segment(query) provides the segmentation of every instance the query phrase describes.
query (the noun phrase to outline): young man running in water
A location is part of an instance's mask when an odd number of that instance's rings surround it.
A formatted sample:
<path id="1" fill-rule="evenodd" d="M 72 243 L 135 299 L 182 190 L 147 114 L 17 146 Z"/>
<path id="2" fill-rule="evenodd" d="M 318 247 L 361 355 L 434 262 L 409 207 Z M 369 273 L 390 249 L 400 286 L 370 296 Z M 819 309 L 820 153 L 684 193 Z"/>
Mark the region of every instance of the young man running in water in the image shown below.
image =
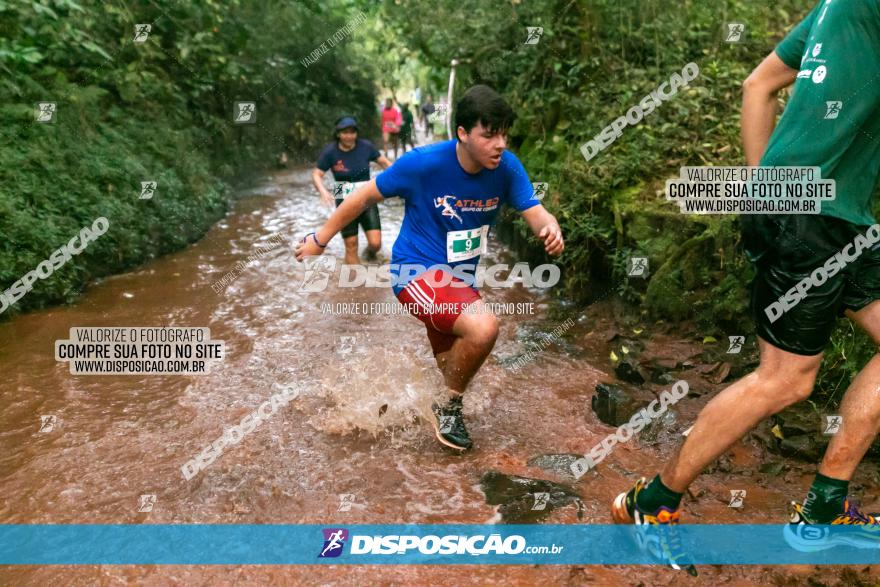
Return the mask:
<path id="1" fill-rule="evenodd" d="M 649 483 L 643 478 L 613 501 L 612 514 L 617 523 L 677 524 L 683 492 L 700 473 L 763 419 L 809 397 L 837 316 L 844 313 L 880 344 L 880 232 L 871 210 L 872 197 L 880 171 L 880 3 L 867 0 L 822 0 L 751 74 L 744 84 L 742 136 L 748 166 L 820 166 L 823 178 L 836 180 L 836 200 L 822 202 L 820 215 L 741 216 L 744 245 L 757 270 L 750 298 L 759 338 L 760 362 L 759 369 L 720 392 L 705 406 L 680 450 Z M 841 427 L 831 441 L 804 503 L 792 503 L 792 516 L 785 536 L 796 538 L 802 524 L 844 524 L 864 527 L 864 538 L 878 544 L 877 518 L 861 513 L 847 496 L 849 480 L 880 428 L 880 355 L 875 355 L 849 386 L 840 408 Z M 789 305 L 790 292 L 820 268 L 829 277 L 822 284 L 817 281 L 795 305 Z M 793 93 L 777 127 L 773 129 L 778 91 L 796 81 Z M 789 308 L 780 310 L 783 298 Z"/>
<path id="2" fill-rule="evenodd" d="M 463 392 L 494 346 L 499 329 L 495 315 L 484 312 L 479 292 L 458 276 L 473 278 L 481 253 L 485 251 L 488 228 L 494 223 L 501 205 L 507 204 L 519 211 L 534 234 L 543 241 L 547 254 L 560 255 L 565 245 L 557 220 L 541 206 L 521 162 L 506 149 L 508 131 L 516 116 L 500 95 L 485 85 L 470 87 L 455 108 L 456 139 L 416 148 L 402 156 L 392 167 L 357 191 L 339 207 L 321 229 L 308 235 L 296 249 L 297 260 L 322 253 L 328 241 L 363 210 L 387 197 L 402 197 L 406 203 L 404 220 L 392 253 L 393 290 L 400 301 L 423 323 L 448 390 L 448 403 L 433 406 L 435 436 L 445 446 L 464 451 L 473 446 L 461 414 Z"/>

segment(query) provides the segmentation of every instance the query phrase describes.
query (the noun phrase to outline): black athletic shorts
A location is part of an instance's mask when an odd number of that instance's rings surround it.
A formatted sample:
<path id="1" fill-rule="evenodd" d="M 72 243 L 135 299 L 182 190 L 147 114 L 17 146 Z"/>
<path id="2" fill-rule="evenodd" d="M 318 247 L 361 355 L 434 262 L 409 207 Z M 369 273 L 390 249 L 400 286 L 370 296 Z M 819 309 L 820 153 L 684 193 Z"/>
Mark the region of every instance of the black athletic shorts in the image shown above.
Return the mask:
<path id="1" fill-rule="evenodd" d="M 369 230 L 381 230 L 380 218 L 377 205 L 373 205 L 362 213 L 341 231 L 342 237 L 345 238 L 358 235 L 358 226 L 361 226 L 365 232 Z M 342 199 L 335 199 L 337 208 L 344 200 Z"/>
<path id="2" fill-rule="evenodd" d="M 751 285 L 750 309 L 756 324 L 757 334 L 778 348 L 800 355 L 815 355 L 822 352 L 830 338 L 836 319 L 847 309 L 858 311 L 880 297 L 880 227 L 859 226 L 838 218 L 819 215 L 744 215 L 740 217 L 743 241 L 748 257 L 756 264 L 756 276 Z"/>

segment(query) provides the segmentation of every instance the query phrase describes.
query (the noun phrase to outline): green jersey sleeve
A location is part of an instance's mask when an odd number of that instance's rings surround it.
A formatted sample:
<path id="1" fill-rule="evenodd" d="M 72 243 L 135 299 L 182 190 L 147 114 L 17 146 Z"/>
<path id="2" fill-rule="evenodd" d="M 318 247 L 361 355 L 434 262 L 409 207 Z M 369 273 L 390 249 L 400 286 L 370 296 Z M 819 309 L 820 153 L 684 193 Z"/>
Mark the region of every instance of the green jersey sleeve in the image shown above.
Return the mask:
<path id="1" fill-rule="evenodd" d="M 775 52 L 784 63 L 789 67 L 793 69 L 799 69 L 802 57 L 806 49 L 807 40 L 809 36 L 818 9 L 825 0 L 820 0 L 820 4 L 811 11 L 775 48 Z"/>

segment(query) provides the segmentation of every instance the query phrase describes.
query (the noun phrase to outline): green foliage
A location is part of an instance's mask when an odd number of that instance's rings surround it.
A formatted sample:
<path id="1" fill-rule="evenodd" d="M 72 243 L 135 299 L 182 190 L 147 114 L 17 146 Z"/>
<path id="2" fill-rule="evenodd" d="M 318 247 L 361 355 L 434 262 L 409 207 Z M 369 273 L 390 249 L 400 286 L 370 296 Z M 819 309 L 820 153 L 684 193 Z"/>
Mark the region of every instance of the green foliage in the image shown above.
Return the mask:
<path id="1" fill-rule="evenodd" d="M 16 312 L 72 299 L 92 278 L 128 268 L 196 240 L 227 210 L 229 192 L 225 182 L 242 173 L 263 167 L 282 151 L 290 152 L 292 161 L 313 161 L 317 149 L 332 138 L 332 121 L 345 112 L 359 117 L 366 137 L 378 131 L 373 68 L 369 59 L 354 43 L 362 24 L 308 67 L 301 61 L 358 14 L 362 3 L 245 2 L 241 0 L 190 2 L 157 0 L 116 3 L 62 0 L 22 1 L 0 1 L 0 173 L 0 289 L 6 289 L 100 216 L 107 217 L 111 229 L 48 279 L 36 281 L 34 289 L 0 317 L 5 319 Z M 235 101 L 256 101 L 257 124 L 235 125 L 232 120 Z M 35 123 L 34 104 L 42 101 L 58 103 L 55 124 Z M 157 180 L 158 188 L 152 200 L 138 200 L 141 181 Z M 137 23 L 152 24 L 145 43 L 133 43 Z"/>
<path id="2" fill-rule="evenodd" d="M 458 93 L 474 83 L 487 83 L 501 92 L 516 109 L 519 118 L 511 133 L 511 143 L 534 181 L 550 182 L 550 193 L 543 203 L 559 219 L 566 237 L 566 254 L 559 260 L 565 275 L 560 294 L 585 302 L 604 298 L 612 290 L 637 316 L 646 312 L 655 319 L 675 323 L 693 320 L 702 333 L 718 335 L 753 331 L 747 311 L 747 286 L 754 272 L 743 256 L 735 217 L 686 216 L 662 199 L 663 181 L 678 176 L 680 166 L 744 164 L 740 138 L 741 83 L 775 45 L 816 4 L 811 0 L 783 0 L 771 3 L 756 0 L 682 1 L 673 6 L 662 0 L 605 0 L 485 3 L 478 0 L 439 0 L 429 3 L 412 0 L 385 0 L 383 15 L 438 73 L 448 71 L 450 58 L 460 60 Z M 701 74 L 688 87 L 647 115 L 637 127 L 630 127 L 609 147 L 587 162 L 578 148 L 690 62 L 697 62 Z M 842 324 L 836 332 L 818 387 L 821 398 L 834 399 L 875 348 Z M 649 257 L 650 279 L 626 279 L 625 267 L 629 256 Z M 724 43 L 725 23 L 745 23 L 746 43 Z M 526 27 L 544 27 L 539 43 L 525 46 Z M 515 222 L 511 236 L 516 243 L 525 241 L 527 227 Z M 500 236 L 512 232 L 499 227 Z"/>

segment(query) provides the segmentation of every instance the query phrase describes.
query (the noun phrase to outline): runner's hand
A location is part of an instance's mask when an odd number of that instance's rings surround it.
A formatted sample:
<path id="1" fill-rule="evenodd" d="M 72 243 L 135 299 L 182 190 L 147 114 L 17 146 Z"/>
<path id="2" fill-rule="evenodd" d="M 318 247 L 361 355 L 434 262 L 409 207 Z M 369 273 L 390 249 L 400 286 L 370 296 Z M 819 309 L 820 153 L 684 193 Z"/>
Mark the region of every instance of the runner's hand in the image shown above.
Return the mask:
<path id="1" fill-rule="evenodd" d="M 548 254 L 555 256 L 561 254 L 564 249 L 564 243 L 561 231 L 558 225 L 552 224 L 543 227 L 538 236 L 544 240 L 545 250 Z"/>
<path id="2" fill-rule="evenodd" d="M 335 201 L 329 191 L 325 189 L 321 194 L 321 200 L 323 204 L 332 209 L 335 203 Z"/>
<path id="3" fill-rule="evenodd" d="M 294 248 L 296 261 L 302 262 L 305 257 L 322 255 L 325 249 L 319 246 L 315 241 L 313 236 L 309 234 L 300 241 Z"/>

